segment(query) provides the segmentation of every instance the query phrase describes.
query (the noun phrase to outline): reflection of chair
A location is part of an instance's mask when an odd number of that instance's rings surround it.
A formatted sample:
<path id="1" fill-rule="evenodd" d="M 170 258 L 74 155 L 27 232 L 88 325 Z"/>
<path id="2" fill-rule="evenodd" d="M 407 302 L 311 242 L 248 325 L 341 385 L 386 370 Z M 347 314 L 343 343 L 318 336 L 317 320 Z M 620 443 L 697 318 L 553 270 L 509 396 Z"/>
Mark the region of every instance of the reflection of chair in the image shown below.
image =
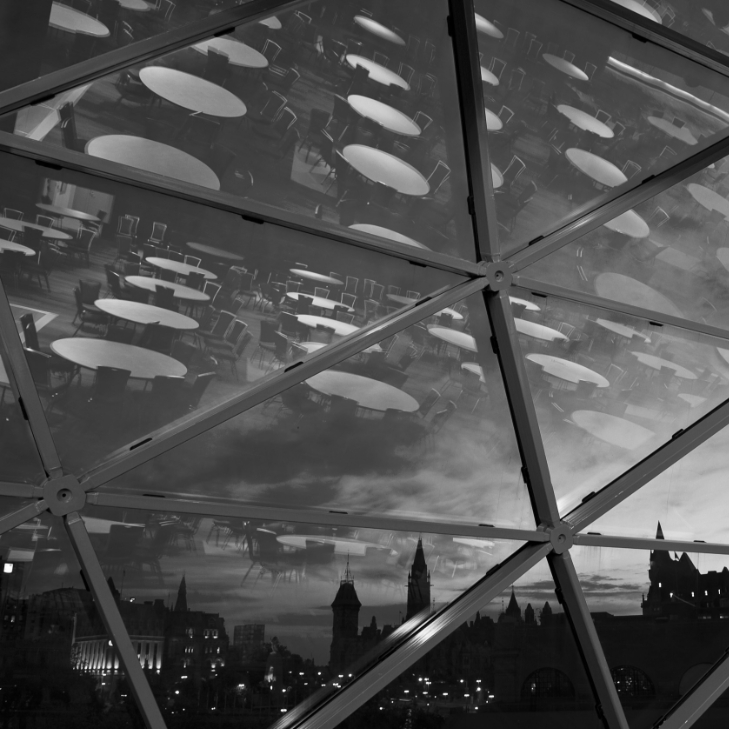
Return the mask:
<path id="1" fill-rule="evenodd" d="M 80 152 L 85 152 L 86 140 L 79 138 L 77 132 L 75 116 L 75 110 L 73 104 L 69 102 L 64 104 L 57 110 L 61 121 L 60 126 L 64 146 L 69 149 Z"/>

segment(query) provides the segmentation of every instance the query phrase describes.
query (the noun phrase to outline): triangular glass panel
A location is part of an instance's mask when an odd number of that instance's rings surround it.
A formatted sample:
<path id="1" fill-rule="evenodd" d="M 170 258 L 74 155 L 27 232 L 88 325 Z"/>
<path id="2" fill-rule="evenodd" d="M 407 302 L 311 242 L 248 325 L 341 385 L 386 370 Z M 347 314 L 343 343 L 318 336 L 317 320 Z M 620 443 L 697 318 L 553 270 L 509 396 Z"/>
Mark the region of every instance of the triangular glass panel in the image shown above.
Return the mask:
<path id="1" fill-rule="evenodd" d="M 535 526 L 529 498 L 521 476 L 521 464 L 497 361 L 489 341 L 490 333 L 482 295 L 477 294 L 433 319 L 409 328 L 318 374 L 101 487 L 123 492 L 191 495 L 292 508 L 318 508 L 383 516 L 399 516 L 529 528 Z"/>
<path id="2" fill-rule="evenodd" d="M 726 399 L 724 372 L 729 370 L 719 353 L 729 342 L 684 330 L 553 297 L 536 296 L 515 288 L 516 336 L 524 359 L 548 462 L 561 514 L 570 511 L 586 496 L 598 490 L 671 439 L 675 433 L 686 427 Z"/>
<path id="3" fill-rule="evenodd" d="M 212 13 L 240 4 L 234 0 L 199 0 L 195 3 L 167 0 L 68 0 L 64 3 L 47 0 L 35 0 L 31 12 L 28 5 L 19 0 L 8 0 L 3 6 L 0 28 L 0 92 L 57 71 L 105 54 L 119 48 L 191 25 Z"/>
<path id="4" fill-rule="evenodd" d="M 47 115 L 39 124 L 37 106 L 19 112 L 14 132 L 158 175 L 171 184 L 181 181 L 245 198 L 306 219 L 309 224 L 323 224 L 474 259 L 475 249 L 467 203 L 468 188 L 451 39 L 448 33 L 446 0 L 432 0 L 425 15 L 415 2 L 388 3 L 377 0 L 362 11 L 340 9 L 320 1 L 276 16 L 290 32 L 276 32 L 258 22 L 243 24 L 227 33 L 63 93 L 46 103 Z"/>
<path id="5" fill-rule="evenodd" d="M 77 473 L 115 450 L 133 444 L 154 431 L 234 397 L 282 367 L 430 293 L 462 281 L 460 277 L 367 250 L 268 224 L 256 224 L 236 215 L 81 174 L 46 170 L 24 159 L 3 154 L 6 185 L 1 184 L 7 217 L 0 224 L 0 273 L 26 348 L 26 355 L 64 467 Z M 28 430 L 17 410 L 18 429 L 10 429 L 10 414 L 3 420 L 14 439 L 2 440 L 10 445 Z M 8 468 L 24 453 L 15 446 L 0 468 Z M 7 387 L 5 411 L 12 412 L 11 393 Z M 303 341 L 294 348 L 285 337 Z"/>
<path id="6" fill-rule="evenodd" d="M 729 590 L 729 572 L 718 573 L 707 571 L 711 566 L 726 565 L 729 557 L 702 555 L 701 566 L 685 552 L 680 558 L 667 551 L 645 551 L 577 546 L 571 552 L 584 594 L 621 702 L 631 729 L 648 729 L 695 684 L 724 653 L 729 631 L 729 624 L 723 619 L 728 613 L 721 596 Z"/>
<path id="7" fill-rule="evenodd" d="M 729 119 L 729 80 L 653 43 L 645 43 L 625 31 L 575 7 L 555 0 L 498 0 L 491 2 L 476 2 L 478 38 L 489 135 L 488 141 L 503 251 L 514 250 L 565 225 L 593 207 L 637 185 L 725 136 Z"/>
<path id="8" fill-rule="evenodd" d="M 562 727 L 575 726 L 597 729 L 603 727 L 595 710 L 595 701 L 572 632 L 555 596 L 555 586 L 545 561 L 515 582 L 514 586 L 482 609 L 338 726 L 338 729 L 364 729 L 369 726 L 456 727 L 466 728 L 484 726 L 512 729 L 530 726 Z"/>
<path id="9" fill-rule="evenodd" d="M 704 169 L 524 269 L 523 276 L 579 290 L 612 301 L 640 307 L 647 310 L 727 329 L 727 303 L 724 295 L 729 267 L 729 204 L 724 180 L 729 169 L 729 156 Z"/>
<path id="10" fill-rule="evenodd" d="M 90 506 L 82 514 L 104 572 L 113 583 L 119 608 L 167 722 L 173 726 L 192 713 L 214 727 L 236 718 L 263 728 L 325 685 L 333 691 L 364 670 L 383 649 L 435 611 L 439 611 L 519 547 L 520 543 L 431 534 L 340 527 L 330 518 L 320 525 L 248 518 L 240 508 L 224 518 Z"/>
<path id="11" fill-rule="evenodd" d="M 70 542 L 60 519 L 45 513 L 41 517 L 0 535 L 0 634 L 2 669 L 0 680 L 2 713 L 12 723 L 42 726 L 95 725 L 109 723 L 124 729 L 140 726 L 140 716 L 120 668 L 114 647 L 106 632 L 91 595 L 86 587 Z"/>

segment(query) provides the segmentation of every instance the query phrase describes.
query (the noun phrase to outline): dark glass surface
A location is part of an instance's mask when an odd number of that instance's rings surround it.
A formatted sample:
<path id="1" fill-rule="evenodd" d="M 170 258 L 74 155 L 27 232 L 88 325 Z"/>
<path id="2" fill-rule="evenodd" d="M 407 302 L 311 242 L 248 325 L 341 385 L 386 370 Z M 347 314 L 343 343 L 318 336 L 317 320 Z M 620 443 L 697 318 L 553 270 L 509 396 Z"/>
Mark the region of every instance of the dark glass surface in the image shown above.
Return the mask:
<path id="1" fill-rule="evenodd" d="M 524 298 L 524 304 L 515 304 L 518 339 L 523 355 L 560 510 L 563 514 L 575 507 L 586 495 L 598 490 L 671 439 L 673 435 L 721 403 L 727 395 L 720 350 L 727 342 L 670 327 L 551 297 L 531 296 L 515 288 L 514 293 Z"/>
<path id="2" fill-rule="evenodd" d="M 60 519 L 45 514 L 0 536 L 0 708 L 4 722 L 11 726 L 50 727 L 140 727 L 142 723 L 111 643 L 101 622 L 90 593 L 85 588 L 75 556 Z"/>
<path id="3" fill-rule="evenodd" d="M 2 278 L 27 349 L 27 357 L 65 469 L 76 471 L 165 425 L 233 397 L 282 366 L 309 356 L 309 351 L 384 316 L 422 296 L 461 280 L 456 276 L 410 265 L 405 261 L 269 225 L 247 222 L 240 217 L 118 184 L 105 183 L 83 175 L 49 171 L 26 160 L 4 156 L 5 183 L 0 183 L 6 216 L 23 215 L 22 220 L 0 218 L 0 245 L 10 249 L 0 255 Z M 178 286 L 171 303 L 155 293 L 156 286 Z M 13 447 L 13 457 L 2 460 L 5 470 L 27 453 Z M 207 280 L 196 284 L 185 275 L 185 265 L 197 272 Z M 10 424 L 13 395 L 7 387 L 4 407 Z M 284 335 L 306 340 L 308 349 L 292 345 Z M 26 428 L 22 425 L 10 432 L 17 442 Z M 99 366 L 126 370 L 130 375 L 101 370 Z M 297 297 L 313 296 L 309 309 Z M 316 330 L 316 323 L 336 330 Z"/>
<path id="4" fill-rule="evenodd" d="M 187 726 L 190 721 L 219 725 L 242 720 L 246 726 L 264 727 L 319 689 L 331 693 L 356 675 L 389 645 L 433 612 L 440 610 L 483 575 L 485 571 L 514 552 L 520 543 L 435 535 L 256 520 L 146 512 L 98 507 L 84 510 L 84 520 L 106 575 L 115 583 L 121 614 L 143 661 L 151 685 L 169 727 Z"/>
<path id="5" fill-rule="evenodd" d="M 177 493 L 282 507 L 335 509 L 374 515 L 400 515 L 532 528 L 534 523 L 498 366 L 489 342 L 489 329 L 481 294 L 433 319 L 410 328 L 323 372 L 104 485 L 103 489 L 140 493 Z"/>
<path id="6" fill-rule="evenodd" d="M 370 726 L 395 727 L 411 726 L 415 729 L 467 729 L 485 726 L 503 728 L 539 726 L 554 729 L 567 726 L 578 726 L 596 729 L 602 726 L 594 710 L 595 702 L 569 626 L 554 594 L 554 583 L 545 562 L 532 569 L 509 590 L 481 610 L 383 690 L 339 725 L 339 729 L 363 729 Z"/>
<path id="7" fill-rule="evenodd" d="M 491 128 L 488 139 L 491 161 L 495 165 L 496 205 L 503 250 L 510 251 L 567 223 L 611 195 L 619 194 L 725 136 L 729 109 L 729 89 L 726 80 L 653 44 L 641 42 L 631 34 L 557 0 L 525 0 L 517 2 L 476 2 L 478 38 L 486 106 Z"/>
<path id="8" fill-rule="evenodd" d="M 680 556 L 667 551 L 638 551 L 577 546 L 572 551 L 575 566 L 623 707 L 631 729 L 647 729 L 688 691 L 724 653 L 729 632 L 726 616 L 727 572 L 711 572 L 727 564 L 727 556 L 684 554 Z M 720 726 L 712 722 L 704 726 Z"/>
<path id="9" fill-rule="evenodd" d="M 47 102 L 51 107 L 40 121 L 38 106 L 19 113 L 14 132 L 198 185 L 263 203 L 306 218 L 342 227 L 363 226 L 365 232 L 473 259 L 475 254 L 467 200 L 468 193 L 451 42 L 446 27 L 447 1 L 432 0 L 428 13 L 420 13 L 418 3 L 374 1 L 362 13 L 357 2 L 315 3 L 278 15 L 283 28 L 276 31 L 258 22 L 245 24 L 224 35 L 106 77 Z"/>
<path id="10" fill-rule="evenodd" d="M 20 499 L 4 496 L 0 496 L 0 517 L 17 511 L 29 503 L 27 500 Z"/>

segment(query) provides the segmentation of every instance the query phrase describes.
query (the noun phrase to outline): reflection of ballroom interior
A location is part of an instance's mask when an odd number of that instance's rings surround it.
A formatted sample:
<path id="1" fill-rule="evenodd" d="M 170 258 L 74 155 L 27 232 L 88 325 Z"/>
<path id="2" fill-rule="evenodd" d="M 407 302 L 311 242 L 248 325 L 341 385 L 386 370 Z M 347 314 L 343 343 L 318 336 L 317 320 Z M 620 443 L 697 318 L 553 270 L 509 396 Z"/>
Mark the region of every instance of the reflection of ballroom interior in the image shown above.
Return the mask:
<path id="1" fill-rule="evenodd" d="M 4 728 L 179 727 L 467 729 L 472 726 L 635 729 L 727 726 L 729 678 L 729 529 L 723 516 L 729 430 L 729 6 L 721 0 L 429 0 L 425 3 L 341 0 L 33 0 L 7 0 L 0 12 L 0 454 L 0 726 Z"/>

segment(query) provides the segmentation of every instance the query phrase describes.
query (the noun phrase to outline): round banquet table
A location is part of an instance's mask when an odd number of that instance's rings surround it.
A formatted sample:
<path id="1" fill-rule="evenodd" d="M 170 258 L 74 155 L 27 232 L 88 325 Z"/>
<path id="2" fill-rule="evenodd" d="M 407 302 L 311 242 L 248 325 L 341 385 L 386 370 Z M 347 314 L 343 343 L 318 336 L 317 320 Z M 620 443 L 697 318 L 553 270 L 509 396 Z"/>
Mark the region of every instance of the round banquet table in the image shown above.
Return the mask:
<path id="1" fill-rule="evenodd" d="M 635 0 L 610 0 L 614 3 L 644 17 L 654 21 L 660 24 L 662 22 L 660 14 L 654 9 Z"/>
<path id="2" fill-rule="evenodd" d="M 641 339 L 646 342 L 650 342 L 650 337 L 638 331 L 632 327 L 600 318 L 595 320 L 596 324 L 609 331 L 629 339 L 636 337 Z"/>
<path id="3" fill-rule="evenodd" d="M 301 323 L 313 329 L 320 325 L 334 329 L 335 336 L 346 336 L 358 330 L 361 327 L 334 319 L 313 315 L 296 315 L 297 320 Z"/>
<path id="4" fill-rule="evenodd" d="M 628 179 L 620 169 L 610 162 L 590 152 L 576 148 L 568 148 L 565 154 L 568 160 L 578 169 L 592 179 L 605 186 L 612 188 L 627 182 Z"/>
<path id="5" fill-rule="evenodd" d="M 404 306 L 416 303 L 418 299 L 413 298 L 397 294 L 387 294 L 386 297 L 389 300 Z M 462 314 L 454 309 L 448 307 L 439 311 L 437 315 L 444 314 L 451 316 L 454 321 L 459 321 L 464 319 Z"/>
<path id="6" fill-rule="evenodd" d="M 475 13 L 475 22 L 477 30 L 497 39 L 503 39 L 504 37 L 503 33 L 491 22 L 477 13 Z"/>
<path id="7" fill-rule="evenodd" d="M 142 12 L 146 12 L 151 10 L 151 6 L 142 0 L 116 0 L 119 5 L 123 8 L 130 10 Z"/>
<path id="8" fill-rule="evenodd" d="M 354 54 L 347 54 L 345 58 L 347 62 L 352 68 L 363 67 L 368 71 L 369 78 L 378 83 L 388 86 L 393 85 L 401 87 L 404 91 L 410 91 L 410 86 L 401 76 L 381 65 L 365 57 Z"/>
<path id="9" fill-rule="evenodd" d="M 477 352 L 476 342 L 474 337 L 464 332 L 444 327 L 433 326 L 428 328 L 429 333 L 447 343 L 472 352 Z"/>
<path id="10" fill-rule="evenodd" d="M 62 4 L 54 2 L 52 3 L 49 21 L 49 25 L 53 28 L 96 37 L 108 37 L 110 32 L 107 26 L 94 18 L 75 9 Z"/>
<path id="11" fill-rule="evenodd" d="M 154 323 L 181 331 L 191 331 L 199 328 L 199 323 L 192 318 L 171 310 L 139 302 L 119 299 L 106 298 L 95 301 L 95 305 L 102 311 L 114 317 L 135 323 L 145 325 Z"/>
<path id="12" fill-rule="evenodd" d="M 628 450 L 634 450 L 644 444 L 654 436 L 654 432 L 623 418 L 596 411 L 586 410 L 577 410 L 570 415 L 570 419 L 581 428 L 590 434 L 612 445 Z"/>
<path id="13" fill-rule="evenodd" d="M 332 276 L 321 274 L 305 269 L 291 268 L 290 272 L 297 276 L 320 283 L 335 286 L 340 286 L 344 285 L 344 282 Z"/>
<path id="14" fill-rule="evenodd" d="M 327 344 L 323 342 L 296 342 L 295 346 L 302 348 L 309 354 L 314 352 L 327 346 Z M 365 353 L 382 352 L 382 348 L 379 344 L 375 344 L 362 351 Z"/>
<path id="15" fill-rule="evenodd" d="M 414 137 L 421 134 L 421 128 L 408 116 L 387 104 L 362 95 L 351 95 L 347 97 L 348 104 L 359 114 L 371 120 L 388 130 L 397 134 Z"/>
<path id="16" fill-rule="evenodd" d="M 538 305 L 530 301 L 522 299 L 517 297 L 509 296 L 509 300 L 511 304 L 515 304 L 517 305 L 524 306 L 526 311 L 540 311 L 541 309 Z"/>
<path id="17" fill-rule="evenodd" d="M 728 200 L 714 191 L 706 187 L 696 183 L 690 183 L 687 188 L 692 197 L 701 205 L 710 211 L 716 210 L 729 219 L 729 200 Z"/>
<path id="18" fill-rule="evenodd" d="M 50 346 L 54 353 L 79 366 L 95 370 L 100 366 L 105 366 L 129 370 L 132 379 L 152 379 L 157 376 L 173 376 L 184 377 L 188 369 L 181 363 L 173 358 L 155 351 L 131 345 L 108 340 L 77 337 L 55 340 Z"/>
<path id="19" fill-rule="evenodd" d="M 577 385 L 581 381 L 593 383 L 599 388 L 605 388 L 609 387 L 609 382 L 606 378 L 590 369 L 573 361 L 550 355 L 538 354 L 530 354 L 525 357 L 531 361 L 541 366 L 544 372 L 552 376 Z"/>
<path id="20" fill-rule="evenodd" d="M 725 269 L 729 270 L 729 248 L 723 247 L 718 248 L 716 254 L 719 261 Z"/>
<path id="21" fill-rule="evenodd" d="M 503 175 L 499 169 L 491 162 L 492 181 L 492 185 L 494 189 L 501 187 L 503 183 Z"/>
<path id="22" fill-rule="evenodd" d="M 219 190 L 220 184 L 218 177 L 210 167 L 188 153 L 160 142 L 129 135 L 103 135 L 95 138 L 88 142 L 86 149 L 87 154 L 163 176 L 215 190 Z"/>
<path id="23" fill-rule="evenodd" d="M 334 553 L 344 555 L 360 557 L 365 557 L 368 549 L 374 549 L 392 551 L 387 547 L 374 543 L 368 542 L 353 538 L 322 535 L 320 534 L 309 535 L 301 534 L 286 534 L 277 536 L 276 539 L 280 544 L 296 549 L 305 550 L 307 547 L 307 542 L 319 544 L 330 544 L 334 545 Z"/>
<path id="24" fill-rule="evenodd" d="M 609 300 L 621 302 L 628 302 L 632 305 L 674 316 L 683 318 L 683 313 L 665 296 L 649 286 L 637 280 L 622 274 L 609 272 L 599 274 L 596 278 L 594 284 L 595 290 L 598 295 Z"/>
<path id="25" fill-rule="evenodd" d="M 42 231 L 42 237 L 47 239 L 64 240 L 68 240 L 72 238 L 70 234 L 60 230 L 43 226 L 37 224 L 0 216 L 0 227 L 22 233 L 24 229 L 29 228 Z"/>
<path id="26" fill-rule="evenodd" d="M 270 16 L 259 21 L 257 21 L 272 30 L 279 30 L 283 27 L 280 21 L 276 16 Z"/>
<path id="27" fill-rule="evenodd" d="M 368 179 L 385 185 L 394 189 L 399 193 L 412 196 L 426 196 L 430 189 L 430 185 L 424 176 L 414 167 L 401 159 L 379 149 L 359 144 L 350 144 L 343 148 L 341 155 L 354 169 Z"/>
<path id="28" fill-rule="evenodd" d="M 335 395 L 356 401 L 360 407 L 372 410 L 383 411 L 390 409 L 394 409 L 406 412 L 414 412 L 418 410 L 419 404 L 413 397 L 398 388 L 375 379 L 345 372 L 326 370 L 306 380 L 307 384 L 317 391 L 327 395 Z"/>
<path id="29" fill-rule="evenodd" d="M 33 256 L 37 253 L 33 249 L 16 242 L 0 239 L 0 253 L 3 253 L 7 251 L 21 253 L 27 257 Z"/>
<path id="30" fill-rule="evenodd" d="M 691 146 L 697 145 L 698 141 L 687 127 L 679 127 L 660 117 L 648 116 L 647 120 L 650 124 L 664 132 L 670 136 L 679 140 Z"/>
<path id="31" fill-rule="evenodd" d="M 604 226 L 611 230 L 628 236 L 634 238 L 646 238 L 650 233 L 650 228 L 644 219 L 632 210 L 629 210 L 604 224 Z"/>
<path id="32" fill-rule="evenodd" d="M 95 215 L 78 210 L 60 206 L 44 203 L 36 203 L 36 207 L 44 211 L 57 216 L 77 219 L 83 221 L 99 222 L 99 217 Z"/>
<path id="33" fill-rule="evenodd" d="M 582 130 L 591 132 L 604 139 L 610 139 L 614 137 L 614 133 L 612 129 L 595 117 L 583 111 L 568 105 L 560 104 L 556 108 L 559 113 L 568 118 L 572 124 Z"/>
<path id="34" fill-rule="evenodd" d="M 697 375 L 693 372 L 672 361 L 653 355 L 638 351 L 630 351 L 637 358 L 639 362 L 656 370 L 667 368 L 673 370 L 678 378 L 692 380 L 697 379 Z"/>
<path id="35" fill-rule="evenodd" d="M 354 309 L 335 300 L 331 300 L 323 297 L 317 296 L 303 292 L 287 292 L 286 297 L 294 301 L 298 301 L 301 296 L 312 299 L 311 305 L 317 308 L 333 311 L 335 307 L 345 308 L 348 313 L 353 313 Z"/>
<path id="36" fill-rule="evenodd" d="M 241 117 L 246 114 L 247 108 L 243 101 L 226 89 L 197 76 L 170 68 L 155 66 L 147 66 L 139 72 L 140 79 L 145 86 L 162 98 L 190 111 L 216 117 L 229 118 Z"/>
<path id="37" fill-rule="evenodd" d="M 481 382 L 485 384 L 485 380 L 482 367 L 474 362 L 465 362 L 461 364 L 461 368 L 474 374 L 478 375 Z"/>
<path id="38" fill-rule="evenodd" d="M 200 42 L 192 46 L 193 49 L 203 54 L 207 55 L 209 48 L 228 56 L 229 63 L 234 66 L 258 69 L 266 68 L 269 64 L 268 60 L 262 53 L 240 41 L 225 37 L 219 37 Z"/>
<path id="39" fill-rule="evenodd" d="M 429 249 L 425 245 L 413 239 L 387 228 L 372 224 L 357 223 L 349 226 L 349 228 L 355 230 L 391 240 L 422 249 Z"/>
<path id="40" fill-rule="evenodd" d="M 172 282 L 163 281 L 160 279 L 152 278 L 145 276 L 134 275 L 125 277 L 125 282 L 138 288 L 155 293 L 157 286 L 173 289 L 175 298 L 188 301 L 198 301 L 202 302 L 210 300 L 210 296 L 196 289 Z"/>
<path id="41" fill-rule="evenodd" d="M 495 86 L 499 86 L 499 81 L 498 77 L 489 70 L 482 66 L 481 67 L 481 77 L 482 81 L 491 85 Z"/>
<path id="42" fill-rule="evenodd" d="M 568 341 L 569 338 L 559 331 L 543 325 L 519 318 L 515 318 L 515 324 L 517 332 L 544 341 Z"/>
<path id="43" fill-rule="evenodd" d="M 186 276 L 192 273 L 198 273 L 203 274 L 204 278 L 208 280 L 213 280 L 217 278 L 217 275 L 205 269 L 201 268 L 179 261 L 157 257 L 147 257 L 146 261 L 157 268 L 171 271 L 179 275 Z"/>
<path id="44" fill-rule="evenodd" d="M 485 110 L 486 125 L 488 131 L 498 131 L 502 129 L 503 125 L 502 121 L 499 116 L 486 107 Z"/>
<path id="45" fill-rule="evenodd" d="M 245 259 L 243 257 L 227 250 L 203 243 L 193 242 L 187 242 L 186 244 L 189 248 L 205 255 L 206 255 L 236 262 L 241 262 Z"/>
<path id="46" fill-rule="evenodd" d="M 369 17 L 362 15 L 354 15 L 354 22 L 362 28 L 380 38 L 401 46 L 406 45 L 405 40 L 396 33 L 390 29 Z"/>
<path id="47" fill-rule="evenodd" d="M 573 64 L 565 59 L 545 52 L 542 57 L 549 65 L 561 72 L 577 80 L 588 81 L 588 76 L 583 71 Z"/>

